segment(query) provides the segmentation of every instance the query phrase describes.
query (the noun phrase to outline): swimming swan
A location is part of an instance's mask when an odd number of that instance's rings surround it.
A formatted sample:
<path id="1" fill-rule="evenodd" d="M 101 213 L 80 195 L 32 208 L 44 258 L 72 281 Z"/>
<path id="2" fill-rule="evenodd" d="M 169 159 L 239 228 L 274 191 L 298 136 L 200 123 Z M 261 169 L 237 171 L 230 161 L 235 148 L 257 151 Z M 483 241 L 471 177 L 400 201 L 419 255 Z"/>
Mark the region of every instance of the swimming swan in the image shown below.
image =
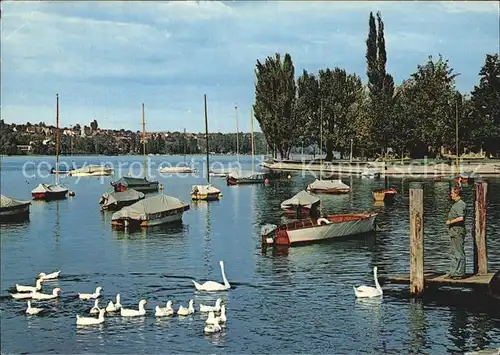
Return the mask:
<path id="1" fill-rule="evenodd" d="M 38 275 L 38 279 L 47 280 L 53 279 L 57 279 L 59 276 L 61 272 L 61 270 L 47 274 L 43 273 L 43 272 Z"/>
<path id="2" fill-rule="evenodd" d="M 226 323 L 227 319 L 225 311 L 226 311 L 225 306 L 226 305 L 222 305 L 221 310 L 221 315 L 217 317 L 215 317 L 215 315 L 213 311 L 210 311 L 207 319 L 205 322 L 206 324 L 210 324 L 214 325 L 215 324 Z"/>
<path id="3" fill-rule="evenodd" d="M 204 329 L 204 332 L 208 334 L 213 333 L 220 332 L 222 329 L 220 325 L 218 324 L 217 320 L 213 323 L 215 324 L 207 324 Z"/>
<path id="4" fill-rule="evenodd" d="M 100 309 L 98 318 L 90 317 L 82 317 L 78 315 L 76 317 L 77 319 L 76 324 L 79 325 L 95 325 L 100 324 L 104 322 L 104 317 L 105 309 Z"/>
<path id="5" fill-rule="evenodd" d="M 364 285 L 357 287 L 353 286 L 355 294 L 355 296 L 359 298 L 376 297 L 381 296 L 383 295 L 383 291 L 378 281 L 377 274 L 377 269 L 376 265 L 373 269 L 373 273 L 376 287 L 364 286 Z"/>
<path id="6" fill-rule="evenodd" d="M 196 281 L 192 280 L 195 286 L 196 290 L 201 291 L 210 291 L 208 292 L 217 291 L 222 291 L 230 289 L 231 287 L 225 275 L 224 269 L 224 265 L 223 260 L 219 262 L 221 269 L 222 276 L 223 278 L 224 284 L 221 284 L 217 282 L 212 281 L 208 281 L 202 284 L 198 284 Z"/>
<path id="7" fill-rule="evenodd" d="M 62 290 L 59 288 L 54 288 L 52 294 L 46 294 L 37 292 L 33 293 L 31 293 L 31 297 L 32 299 L 41 300 L 55 299 L 55 298 L 59 297 L 59 294 Z"/>
<path id="8" fill-rule="evenodd" d="M 156 305 L 155 312 L 155 316 L 159 317 L 160 316 L 172 316 L 174 312 L 173 308 L 172 307 L 172 301 L 169 300 L 167 303 L 165 308 L 164 308 L 157 306 Z"/>
<path id="9" fill-rule="evenodd" d="M 106 308 L 106 312 L 114 312 L 119 311 L 122 307 L 120 301 L 120 294 L 117 294 L 116 297 L 116 302 L 114 305 L 112 301 L 109 302 Z"/>
<path id="10" fill-rule="evenodd" d="M 178 310 L 177 313 L 177 315 L 182 316 L 186 316 L 194 313 L 195 312 L 194 305 L 194 301 L 192 298 L 189 302 L 188 308 L 186 308 L 181 305 Z"/>
<path id="11" fill-rule="evenodd" d="M 94 305 L 91 309 L 89 313 L 92 314 L 96 314 L 100 313 L 100 309 L 101 310 L 98 305 L 99 301 L 99 299 L 95 299 Z"/>
<path id="12" fill-rule="evenodd" d="M 16 291 L 19 292 L 36 292 L 40 290 L 44 281 L 40 279 L 39 278 L 36 282 L 36 286 L 25 286 L 17 284 L 16 285 Z"/>
<path id="13" fill-rule="evenodd" d="M 103 288 L 100 286 L 98 286 L 93 294 L 84 293 L 80 293 L 78 294 L 80 299 L 88 300 L 91 299 L 95 299 L 99 297 L 100 297 L 100 292 Z"/>
<path id="14" fill-rule="evenodd" d="M 30 315 L 35 315 L 39 313 L 44 309 L 41 308 L 31 307 L 31 302 L 29 299 L 27 302 L 27 306 L 26 313 Z"/>
<path id="15" fill-rule="evenodd" d="M 200 305 L 200 312 L 206 313 L 212 311 L 219 312 L 221 308 L 221 304 L 222 300 L 223 299 L 219 298 L 216 301 L 215 306 L 209 306 L 201 304 Z"/>
<path id="16" fill-rule="evenodd" d="M 141 316 L 145 315 L 146 312 L 145 307 L 144 307 L 147 302 L 147 301 L 143 299 L 144 300 L 140 300 L 138 308 L 140 308 L 137 310 L 133 309 L 129 309 L 121 308 L 120 312 L 121 316 L 126 317 Z"/>

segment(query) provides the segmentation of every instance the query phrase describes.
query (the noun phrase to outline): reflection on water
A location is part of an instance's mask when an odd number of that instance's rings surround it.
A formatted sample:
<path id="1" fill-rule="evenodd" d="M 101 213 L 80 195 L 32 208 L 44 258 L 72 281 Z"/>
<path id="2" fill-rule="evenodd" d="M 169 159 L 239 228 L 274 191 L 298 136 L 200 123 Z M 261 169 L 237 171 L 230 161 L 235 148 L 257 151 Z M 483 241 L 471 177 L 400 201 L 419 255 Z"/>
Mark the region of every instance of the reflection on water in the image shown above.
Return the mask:
<path id="1" fill-rule="evenodd" d="M 445 291 L 441 301 L 408 302 L 408 287 L 384 287 L 384 297 L 372 299 L 355 299 L 352 287 L 364 284 L 373 286 L 373 267 L 377 266 L 381 276 L 405 272 L 409 270 L 408 221 L 408 182 L 396 179 L 389 181 L 401 192 L 394 204 L 373 205 L 372 190 L 383 186 L 383 181 L 351 177 L 342 179 L 352 187 L 352 193 L 338 196 L 320 195 L 326 213 L 376 211 L 381 232 L 335 242 L 273 250 L 261 255 L 260 226 L 265 223 L 280 223 L 284 220 L 279 204 L 305 188 L 315 177 L 295 174 L 293 179 L 274 181 L 269 185 L 225 186 L 222 179 L 218 185 L 224 196 L 220 201 L 193 203 L 180 222 L 134 231 L 118 231 L 111 228 L 111 212 L 100 212 L 99 197 L 109 186 L 109 181 L 67 178 L 65 182 L 76 194 L 75 198 L 51 203 L 32 203 L 30 223 L 0 226 L 2 271 L 0 299 L 2 352 L 11 353 L 33 352 L 42 353 L 166 353 L 384 353 L 444 353 L 500 347 L 500 328 L 497 315 L 490 309 L 485 310 L 482 303 L 469 300 L 453 303 L 458 295 Z M 448 239 L 445 218 L 451 203 L 447 198 L 447 183 L 424 183 L 425 243 L 426 269 L 440 270 L 446 268 Z M 101 307 L 120 293 L 124 306 L 136 309 L 139 299 L 147 299 L 146 316 L 135 319 L 125 319 L 118 315 L 107 315 L 103 326 L 80 329 L 76 327 L 76 314 L 87 315 L 92 304 L 76 298 L 77 293 L 95 289 L 97 285 L 103 285 Z M 197 311 L 200 303 L 212 305 L 219 296 L 228 307 L 228 324 L 222 333 L 208 336 L 203 334 L 206 317 L 198 312 L 187 318 L 173 317 L 158 319 L 154 316 L 154 308 L 172 299 L 175 309 L 194 298 Z M 37 273 L 62 269 L 62 277 L 56 282 L 44 283 L 43 292 L 50 292 L 56 285 L 63 289 L 60 300 L 37 302 L 37 306 L 48 309 L 41 317 L 25 317 L 26 302 L 12 301 L 7 291 L 16 284 L 32 284 Z M 500 268 L 500 240 L 495 237 L 500 226 L 500 182 L 496 179 L 488 186 L 489 200 L 487 220 L 489 267 L 493 270 Z M 1 171 L 3 193 L 29 199 L 32 185 L 46 180 L 37 178 L 20 188 L 17 182 L 25 158 L 8 158 L 10 169 Z M 205 183 L 205 178 L 190 177 L 158 177 L 168 194 L 189 202 L 191 185 Z M 231 290 L 217 293 L 195 292 L 192 280 L 221 280 L 218 260 L 224 260 L 228 279 L 233 286 Z M 472 270 L 472 240 L 469 235 L 466 242 L 467 268 Z M 464 199 L 471 207 L 472 187 L 465 187 Z M 135 157 L 120 157 L 119 161 L 132 162 Z M 78 166 L 87 157 L 74 157 Z M 473 218 L 469 218 L 467 228 L 471 230 Z M 178 157 L 168 157 L 174 164 Z M 151 157 L 158 162 L 163 157 Z"/>

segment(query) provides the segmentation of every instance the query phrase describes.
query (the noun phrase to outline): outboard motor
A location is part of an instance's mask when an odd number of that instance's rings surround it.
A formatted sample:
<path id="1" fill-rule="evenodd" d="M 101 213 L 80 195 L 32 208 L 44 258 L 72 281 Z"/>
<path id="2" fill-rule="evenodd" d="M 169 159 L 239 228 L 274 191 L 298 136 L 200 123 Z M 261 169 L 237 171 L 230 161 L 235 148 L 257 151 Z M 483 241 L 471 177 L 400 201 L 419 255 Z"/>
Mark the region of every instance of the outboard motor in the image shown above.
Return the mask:
<path id="1" fill-rule="evenodd" d="M 494 274 L 488 285 L 488 288 L 490 296 L 494 297 L 495 299 L 500 300 L 500 270 Z"/>

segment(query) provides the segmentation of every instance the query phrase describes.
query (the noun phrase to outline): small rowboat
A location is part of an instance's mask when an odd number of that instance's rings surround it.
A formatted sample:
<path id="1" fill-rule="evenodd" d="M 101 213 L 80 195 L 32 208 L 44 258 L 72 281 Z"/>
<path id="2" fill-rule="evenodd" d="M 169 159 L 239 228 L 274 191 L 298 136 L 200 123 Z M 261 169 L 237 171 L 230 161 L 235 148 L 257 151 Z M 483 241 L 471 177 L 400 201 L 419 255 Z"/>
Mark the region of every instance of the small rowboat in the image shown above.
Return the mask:
<path id="1" fill-rule="evenodd" d="M 384 189 L 374 190 L 373 193 L 373 197 L 375 201 L 380 202 L 384 201 L 385 202 L 392 202 L 397 194 L 397 190 L 393 188 L 387 188 L 389 189 Z"/>

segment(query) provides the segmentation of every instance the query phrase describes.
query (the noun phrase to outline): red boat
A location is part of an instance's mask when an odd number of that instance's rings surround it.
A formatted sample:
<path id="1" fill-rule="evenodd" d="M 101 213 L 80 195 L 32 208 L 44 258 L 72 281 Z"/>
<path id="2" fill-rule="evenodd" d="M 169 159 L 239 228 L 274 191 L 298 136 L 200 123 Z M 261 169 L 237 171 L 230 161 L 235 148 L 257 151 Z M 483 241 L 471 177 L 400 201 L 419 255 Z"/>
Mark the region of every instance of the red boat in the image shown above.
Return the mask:
<path id="1" fill-rule="evenodd" d="M 35 189 L 31 191 L 32 196 L 34 200 L 43 200 L 48 201 L 65 199 L 68 192 L 68 189 L 58 184 L 39 184 Z"/>
<path id="2" fill-rule="evenodd" d="M 373 190 L 373 197 L 375 201 L 377 201 L 392 202 L 397 194 L 397 190 L 393 188 L 389 188 L 385 189 Z"/>

